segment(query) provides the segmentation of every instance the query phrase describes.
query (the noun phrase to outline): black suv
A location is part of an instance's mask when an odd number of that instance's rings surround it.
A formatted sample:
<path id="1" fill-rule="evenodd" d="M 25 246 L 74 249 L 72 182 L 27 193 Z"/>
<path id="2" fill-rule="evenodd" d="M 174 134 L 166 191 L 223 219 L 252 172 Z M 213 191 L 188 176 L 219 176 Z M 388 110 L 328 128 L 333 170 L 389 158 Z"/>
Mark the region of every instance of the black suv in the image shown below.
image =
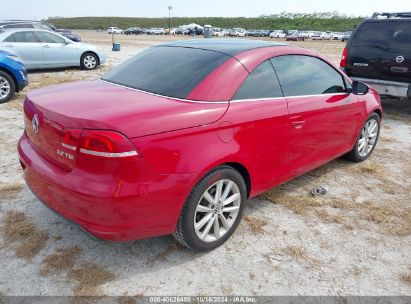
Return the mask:
<path id="1" fill-rule="evenodd" d="M 382 95 L 397 97 L 404 97 L 411 98 L 411 13 L 375 13 L 372 18 L 364 20 L 353 32 L 344 50 L 340 65 L 352 79 L 362 81 L 371 85 Z"/>

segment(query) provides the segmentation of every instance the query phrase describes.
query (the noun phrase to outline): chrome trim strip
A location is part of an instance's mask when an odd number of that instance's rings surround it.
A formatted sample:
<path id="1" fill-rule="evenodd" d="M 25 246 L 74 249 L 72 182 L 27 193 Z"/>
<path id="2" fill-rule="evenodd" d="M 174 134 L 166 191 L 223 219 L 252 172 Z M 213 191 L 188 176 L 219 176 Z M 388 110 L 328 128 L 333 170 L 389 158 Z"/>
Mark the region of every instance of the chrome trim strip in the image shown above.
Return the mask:
<path id="1" fill-rule="evenodd" d="M 385 80 L 376 79 L 368 78 L 352 77 L 353 80 L 355 80 L 367 83 L 373 85 L 371 84 L 381 85 L 385 85 L 403 88 L 408 88 L 411 84 L 411 83 L 395 81 Z"/>
<path id="2" fill-rule="evenodd" d="M 120 157 L 127 157 L 132 156 L 136 156 L 139 154 L 135 151 L 132 151 L 117 153 L 102 152 L 94 151 L 86 149 L 81 148 L 80 151 L 82 153 L 96 156 L 109 157 L 115 158 Z"/>
<path id="3" fill-rule="evenodd" d="M 345 93 L 335 93 L 319 94 L 309 95 L 293 96 L 268 98 L 249 99 L 243 99 L 235 100 L 231 100 L 230 103 L 245 102 L 256 101 L 275 100 L 285 99 L 304 98 L 308 97 L 325 96 L 334 96 L 347 95 L 351 94 L 347 92 Z"/>
<path id="4" fill-rule="evenodd" d="M 77 148 L 76 147 L 65 143 L 61 143 L 62 146 L 68 149 L 75 151 Z"/>
<path id="5" fill-rule="evenodd" d="M 101 79 L 99 80 L 105 82 L 107 82 L 106 83 L 124 88 L 147 94 L 150 95 L 165 98 L 180 101 L 186 102 L 197 103 L 202 103 L 211 104 L 215 103 L 224 104 L 229 103 L 229 101 L 199 101 L 186 99 L 182 99 L 168 96 L 157 94 L 141 90 L 114 83 Z"/>

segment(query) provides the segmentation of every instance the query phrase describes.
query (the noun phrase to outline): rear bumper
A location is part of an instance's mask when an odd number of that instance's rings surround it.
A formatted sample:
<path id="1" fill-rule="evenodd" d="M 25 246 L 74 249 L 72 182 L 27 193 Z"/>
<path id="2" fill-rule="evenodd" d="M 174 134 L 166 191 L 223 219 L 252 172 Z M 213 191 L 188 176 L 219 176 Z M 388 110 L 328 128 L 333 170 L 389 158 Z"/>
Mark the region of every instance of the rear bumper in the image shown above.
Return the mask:
<path id="1" fill-rule="evenodd" d="M 352 77 L 351 79 L 363 82 L 369 84 L 381 95 L 385 95 L 397 97 L 407 98 L 411 98 L 411 84 L 409 83 L 390 81 L 375 79 L 362 78 Z"/>
<path id="2" fill-rule="evenodd" d="M 137 160 L 133 165 L 127 164 L 129 170 L 125 170 L 123 176 L 117 173 L 109 174 L 101 172 L 88 172 L 77 169 L 68 172 L 56 166 L 40 156 L 33 148 L 24 133 L 18 144 L 18 150 L 21 163 L 24 170 L 24 176 L 27 184 L 33 193 L 48 207 L 63 217 L 79 226 L 94 237 L 113 241 L 127 241 L 171 234 L 174 230 L 183 204 L 192 186 L 193 174 L 181 175 L 161 175 L 150 169 L 144 159 Z"/>

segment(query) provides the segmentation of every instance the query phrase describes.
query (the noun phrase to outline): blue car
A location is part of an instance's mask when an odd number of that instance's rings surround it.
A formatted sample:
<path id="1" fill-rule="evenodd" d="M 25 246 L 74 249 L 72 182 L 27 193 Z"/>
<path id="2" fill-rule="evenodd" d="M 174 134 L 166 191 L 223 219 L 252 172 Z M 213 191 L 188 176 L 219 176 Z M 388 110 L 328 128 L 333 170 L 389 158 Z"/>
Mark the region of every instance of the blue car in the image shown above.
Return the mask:
<path id="1" fill-rule="evenodd" d="M 18 56 L 6 51 L 0 50 L 0 104 L 9 101 L 15 92 L 19 92 L 28 85 L 28 81 L 27 72 L 25 67 L 21 60 Z"/>

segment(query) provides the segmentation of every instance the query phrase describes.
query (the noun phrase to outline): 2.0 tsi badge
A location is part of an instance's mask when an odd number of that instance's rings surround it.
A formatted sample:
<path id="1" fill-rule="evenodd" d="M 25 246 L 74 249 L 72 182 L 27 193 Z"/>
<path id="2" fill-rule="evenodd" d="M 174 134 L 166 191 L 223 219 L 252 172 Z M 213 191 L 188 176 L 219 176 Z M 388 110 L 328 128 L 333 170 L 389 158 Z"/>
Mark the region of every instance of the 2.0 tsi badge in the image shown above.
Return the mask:
<path id="1" fill-rule="evenodd" d="M 37 114 L 35 114 L 32 119 L 32 127 L 34 132 L 37 133 L 39 132 L 39 122 Z"/>

